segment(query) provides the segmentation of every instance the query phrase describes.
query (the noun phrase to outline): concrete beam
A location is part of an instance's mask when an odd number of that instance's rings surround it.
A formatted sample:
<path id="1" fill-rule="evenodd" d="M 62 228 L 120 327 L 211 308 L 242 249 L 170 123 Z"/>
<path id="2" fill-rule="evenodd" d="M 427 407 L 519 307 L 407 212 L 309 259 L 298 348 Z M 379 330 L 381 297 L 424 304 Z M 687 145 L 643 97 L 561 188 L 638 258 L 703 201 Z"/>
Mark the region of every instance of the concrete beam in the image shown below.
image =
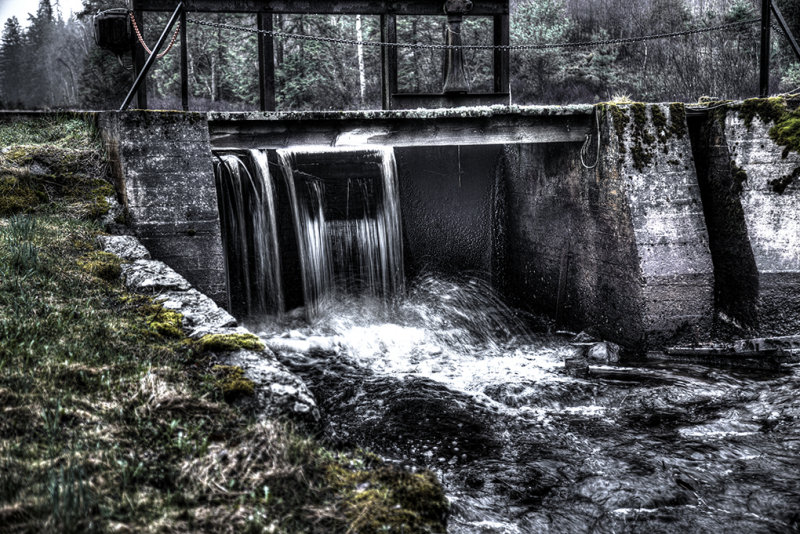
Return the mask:
<path id="1" fill-rule="evenodd" d="M 415 15 L 443 15 L 444 0 L 350 0 L 346 2 L 329 0 L 183 0 L 188 12 L 225 12 L 232 13 L 243 12 L 247 13 L 262 12 L 297 14 L 350 14 L 377 15 L 384 14 Z M 509 0 L 482 0 L 475 2 L 470 15 L 501 15 L 509 13 Z M 130 0 L 131 10 L 152 11 L 172 11 L 175 6 L 174 0 Z"/>
<path id="2" fill-rule="evenodd" d="M 209 113 L 209 123 L 212 147 L 216 149 L 267 148 L 286 148 L 294 146 L 339 147 L 378 145 L 399 147 L 414 146 L 441 146 L 503 144 L 527 144 L 573 142 L 582 142 L 591 128 L 591 106 L 525 108 L 498 106 L 463 110 L 424 110 L 381 112 L 303 113 Z"/>

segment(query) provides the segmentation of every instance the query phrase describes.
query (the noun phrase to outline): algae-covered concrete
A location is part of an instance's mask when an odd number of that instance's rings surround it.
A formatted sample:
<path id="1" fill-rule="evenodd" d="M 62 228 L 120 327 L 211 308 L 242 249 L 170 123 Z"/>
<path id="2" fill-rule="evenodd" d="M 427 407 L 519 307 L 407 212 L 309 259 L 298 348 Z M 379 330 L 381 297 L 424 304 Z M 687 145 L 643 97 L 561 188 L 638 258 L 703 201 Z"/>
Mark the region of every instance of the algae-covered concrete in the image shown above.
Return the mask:
<path id="1" fill-rule="evenodd" d="M 220 227 L 207 120 L 204 114 L 192 113 L 129 111 L 118 113 L 104 113 L 99 116 L 99 123 L 126 212 L 130 227 L 155 258 L 162 260 L 221 306 L 229 308 Z"/>
<path id="2" fill-rule="evenodd" d="M 592 327 L 601 335 L 635 348 L 656 348 L 666 343 L 706 338 L 710 333 L 713 304 L 713 267 L 683 106 L 633 104 L 599 107 L 600 157 L 595 168 L 587 169 L 580 163 L 580 144 L 508 147 L 508 273 L 510 290 L 522 304 L 551 313 L 562 324 L 578 327 Z M 587 158 L 590 167 L 594 162 L 594 153 Z"/>

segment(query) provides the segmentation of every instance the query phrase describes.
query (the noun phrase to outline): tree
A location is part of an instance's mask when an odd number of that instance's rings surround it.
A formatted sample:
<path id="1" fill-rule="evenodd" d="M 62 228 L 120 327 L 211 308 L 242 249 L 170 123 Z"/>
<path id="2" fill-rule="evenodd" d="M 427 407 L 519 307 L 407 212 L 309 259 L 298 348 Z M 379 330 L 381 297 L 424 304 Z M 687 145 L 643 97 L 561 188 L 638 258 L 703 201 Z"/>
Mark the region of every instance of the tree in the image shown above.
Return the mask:
<path id="1" fill-rule="evenodd" d="M 19 82 L 22 77 L 24 46 L 22 30 L 17 17 L 11 17 L 5 23 L 2 34 L 2 41 L 0 45 L 0 100 L 7 108 L 21 107 L 24 91 Z"/>

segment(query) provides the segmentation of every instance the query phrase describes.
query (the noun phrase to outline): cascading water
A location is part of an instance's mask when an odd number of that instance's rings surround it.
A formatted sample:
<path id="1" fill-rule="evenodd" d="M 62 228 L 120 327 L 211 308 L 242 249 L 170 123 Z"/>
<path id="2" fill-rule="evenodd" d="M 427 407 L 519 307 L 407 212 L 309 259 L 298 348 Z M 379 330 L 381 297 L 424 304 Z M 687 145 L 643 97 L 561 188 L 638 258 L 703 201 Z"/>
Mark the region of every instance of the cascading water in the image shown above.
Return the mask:
<path id="1" fill-rule="evenodd" d="M 312 316 L 327 299 L 349 295 L 375 296 L 385 301 L 404 292 L 402 239 L 396 168 L 393 148 L 369 148 L 365 149 L 347 149 L 278 150 L 277 158 L 290 208 L 306 311 Z M 248 150 L 248 158 L 235 154 L 221 154 L 215 168 L 229 284 L 235 315 L 248 318 L 279 314 L 285 307 L 281 269 L 280 233 L 289 233 L 292 228 L 277 228 L 276 188 L 266 150 Z"/>
<path id="2" fill-rule="evenodd" d="M 393 150 L 389 148 L 351 150 L 331 149 L 302 150 L 279 150 L 277 154 L 287 183 L 300 259 L 306 308 L 313 314 L 327 297 L 344 294 L 374 295 L 386 299 L 403 292 L 404 284 L 401 228 L 396 169 Z"/>
<path id="3" fill-rule="evenodd" d="M 275 188 L 268 166 L 265 151 L 249 150 L 249 156 L 253 164 L 252 172 L 240 156 L 231 154 L 221 155 L 215 166 L 215 173 L 229 288 L 233 297 L 232 302 L 233 312 L 238 316 L 259 316 L 281 313 L 284 309 L 276 212 Z"/>

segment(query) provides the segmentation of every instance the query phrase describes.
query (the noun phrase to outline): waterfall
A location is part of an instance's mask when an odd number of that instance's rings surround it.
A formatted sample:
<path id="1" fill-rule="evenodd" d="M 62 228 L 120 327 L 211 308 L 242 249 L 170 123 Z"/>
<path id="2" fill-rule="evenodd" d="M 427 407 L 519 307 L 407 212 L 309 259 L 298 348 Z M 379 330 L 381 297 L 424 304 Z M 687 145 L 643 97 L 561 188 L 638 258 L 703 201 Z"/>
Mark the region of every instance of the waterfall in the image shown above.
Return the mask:
<path id="1" fill-rule="evenodd" d="M 343 295 L 367 295 L 387 299 L 404 292 L 402 239 L 396 167 L 393 148 L 370 148 L 366 149 L 343 149 L 277 150 L 277 163 L 285 180 L 277 184 L 270 172 L 268 154 L 274 157 L 275 151 L 249 150 L 246 154 L 219 153 L 215 173 L 228 279 L 234 314 L 241 318 L 279 314 L 285 309 L 284 282 L 281 275 L 280 238 L 294 232 L 297 248 L 296 259 L 292 250 L 281 250 L 287 261 L 296 261 L 299 265 L 304 300 L 308 313 L 312 316 L 327 299 Z M 290 227 L 278 228 L 277 220 L 286 221 L 282 216 L 291 217 Z"/>
<path id="2" fill-rule="evenodd" d="M 249 155 L 252 166 L 252 173 L 241 156 L 231 154 L 221 155 L 215 166 L 215 174 L 229 289 L 232 296 L 233 313 L 239 317 L 278 314 L 284 310 L 277 228 L 275 191 L 265 152 L 258 150 L 249 150 Z"/>
<path id="3" fill-rule="evenodd" d="M 279 150 L 278 155 L 289 193 L 300 258 L 304 296 L 307 307 L 313 313 L 325 299 L 341 294 L 371 295 L 386 298 L 403 292 L 404 286 L 401 227 L 394 151 L 390 148 Z"/>

